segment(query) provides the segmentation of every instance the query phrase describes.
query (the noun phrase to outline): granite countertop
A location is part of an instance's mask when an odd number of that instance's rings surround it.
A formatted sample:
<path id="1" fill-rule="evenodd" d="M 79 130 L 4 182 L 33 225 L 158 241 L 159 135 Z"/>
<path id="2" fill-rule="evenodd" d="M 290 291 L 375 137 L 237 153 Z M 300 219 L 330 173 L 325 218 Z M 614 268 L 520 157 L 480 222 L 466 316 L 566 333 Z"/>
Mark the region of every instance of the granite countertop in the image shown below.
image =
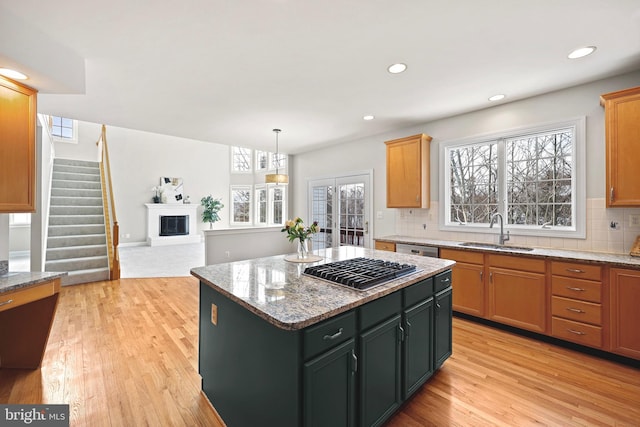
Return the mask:
<path id="1" fill-rule="evenodd" d="M 66 272 L 5 272 L 0 274 L 0 295 L 6 293 L 29 287 L 35 285 L 58 278 L 68 275 Z"/>
<path id="2" fill-rule="evenodd" d="M 494 248 L 462 246 L 464 242 L 444 240 L 438 240 L 399 235 L 383 236 L 373 240 L 395 243 L 413 244 L 463 250 L 487 252 L 501 254 L 511 254 L 524 255 L 532 257 L 555 259 L 584 262 L 596 264 L 605 264 L 610 266 L 627 268 L 640 269 L 640 258 L 627 255 L 571 250 L 563 250 L 548 248 L 533 248 L 533 250 L 524 250 L 511 247 L 508 243 L 500 248 Z"/>
<path id="3" fill-rule="evenodd" d="M 349 246 L 314 251 L 313 254 L 321 256 L 322 260 L 312 263 L 303 263 L 289 262 L 284 259 L 286 255 L 282 255 L 193 268 L 190 273 L 216 290 L 277 327 L 287 330 L 296 330 L 304 328 L 388 294 L 451 268 L 455 263 L 449 260 L 416 256 Z M 421 271 L 363 291 L 353 289 L 302 274 L 306 266 L 348 259 L 358 257 L 364 257 L 413 264 Z"/>

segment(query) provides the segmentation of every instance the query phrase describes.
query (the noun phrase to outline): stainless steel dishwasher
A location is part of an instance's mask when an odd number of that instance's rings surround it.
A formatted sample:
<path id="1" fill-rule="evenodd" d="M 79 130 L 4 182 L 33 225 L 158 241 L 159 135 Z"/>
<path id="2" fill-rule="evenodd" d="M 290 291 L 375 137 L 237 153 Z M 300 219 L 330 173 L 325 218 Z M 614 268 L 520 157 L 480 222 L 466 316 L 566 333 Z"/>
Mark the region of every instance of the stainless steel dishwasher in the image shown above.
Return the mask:
<path id="1" fill-rule="evenodd" d="M 439 258 L 439 248 L 437 247 L 421 245 L 411 244 L 396 244 L 396 252 L 420 256 L 434 257 Z"/>

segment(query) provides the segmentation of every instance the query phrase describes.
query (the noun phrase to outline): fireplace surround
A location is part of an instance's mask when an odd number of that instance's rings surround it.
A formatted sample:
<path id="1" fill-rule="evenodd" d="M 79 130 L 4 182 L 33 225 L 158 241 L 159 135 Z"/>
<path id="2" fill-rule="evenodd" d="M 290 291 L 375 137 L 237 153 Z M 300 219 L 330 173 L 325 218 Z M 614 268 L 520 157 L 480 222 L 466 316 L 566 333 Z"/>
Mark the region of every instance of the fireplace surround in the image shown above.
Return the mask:
<path id="1" fill-rule="evenodd" d="M 147 208 L 147 243 L 151 246 L 192 243 L 197 243 L 201 241 L 201 236 L 197 232 L 197 221 L 198 217 L 197 212 L 198 205 L 194 204 L 144 204 Z"/>

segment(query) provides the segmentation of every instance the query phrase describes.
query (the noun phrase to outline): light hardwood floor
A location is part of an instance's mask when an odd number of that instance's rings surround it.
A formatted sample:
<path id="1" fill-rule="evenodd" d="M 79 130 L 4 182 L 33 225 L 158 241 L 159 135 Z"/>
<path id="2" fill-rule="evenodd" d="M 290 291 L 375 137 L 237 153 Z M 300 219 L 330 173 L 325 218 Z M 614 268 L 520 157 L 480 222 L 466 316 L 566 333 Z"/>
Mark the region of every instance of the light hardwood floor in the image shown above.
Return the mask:
<path id="1" fill-rule="evenodd" d="M 219 426 L 214 413 L 200 392 L 200 379 L 197 373 L 198 289 L 196 278 L 175 278 L 122 279 L 118 281 L 64 287 L 41 370 L 32 371 L 0 369 L 0 403 L 70 403 L 71 426 Z M 454 319 L 454 354 L 441 369 L 388 423 L 387 427 L 445 426 L 510 426 L 541 425 L 560 426 L 611 425 L 640 426 L 640 370 L 459 319 Z"/>

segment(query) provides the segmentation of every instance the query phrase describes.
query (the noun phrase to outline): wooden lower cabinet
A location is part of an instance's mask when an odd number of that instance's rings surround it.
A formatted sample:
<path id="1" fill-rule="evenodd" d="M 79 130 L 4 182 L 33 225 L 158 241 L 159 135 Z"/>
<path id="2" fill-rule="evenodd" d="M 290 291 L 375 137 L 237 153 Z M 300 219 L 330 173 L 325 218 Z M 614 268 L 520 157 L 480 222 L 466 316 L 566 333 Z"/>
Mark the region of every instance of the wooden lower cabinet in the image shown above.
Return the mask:
<path id="1" fill-rule="evenodd" d="M 452 307 L 454 311 L 460 312 L 479 317 L 484 317 L 486 312 L 484 269 L 484 254 L 479 252 L 463 251 L 442 248 L 440 251 L 440 257 L 457 261 L 452 270 L 452 282 L 453 294 Z"/>
<path id="2" fill-rule="evenodd" d="M 514 256 L 498 255 L 490 254 L 488 258 L 488 300 L 489 306 L 487 318 L 495 321 L 535 332 L 546 333 L 547 301 L 546 269 L 544 260 Z"/>
<path id="3" fill-rule="evenodd" d="M 640 271 L 614 268 L 610 270 L 611 314 L 611 350 L 618 354 L 636 359 L 640 359 Z"/>
<path id="4" fill-rule="evenodd" d="M 395 243 L 383 241 L 375 241 L 375 249 L 378 250 L 382 250 L 394 252 L 396 251 L 396 247 Z"/>

